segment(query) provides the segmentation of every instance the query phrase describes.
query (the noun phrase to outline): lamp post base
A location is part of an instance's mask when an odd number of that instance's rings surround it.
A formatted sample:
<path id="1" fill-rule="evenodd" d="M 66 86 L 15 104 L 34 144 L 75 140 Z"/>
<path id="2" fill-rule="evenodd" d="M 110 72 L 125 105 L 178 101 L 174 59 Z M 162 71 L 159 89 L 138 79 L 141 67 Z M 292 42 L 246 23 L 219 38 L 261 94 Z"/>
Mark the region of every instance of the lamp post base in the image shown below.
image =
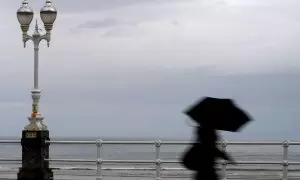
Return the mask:
<path id="1" fill-rule="evenodd" d="M 44 159 L 49 159 L 49 143 L 45 142 L 51 139 L 49 139 L 49 132 L 48 130 L 38 131 L 33 131 L 23 130 L 22 135 L 21 146 L 22 144 L 22 166 L 19 170 L 18 175 L 18 180 L 53 180 L 53 173 L 51 169 L 49 167 L 49 162 Z"/>

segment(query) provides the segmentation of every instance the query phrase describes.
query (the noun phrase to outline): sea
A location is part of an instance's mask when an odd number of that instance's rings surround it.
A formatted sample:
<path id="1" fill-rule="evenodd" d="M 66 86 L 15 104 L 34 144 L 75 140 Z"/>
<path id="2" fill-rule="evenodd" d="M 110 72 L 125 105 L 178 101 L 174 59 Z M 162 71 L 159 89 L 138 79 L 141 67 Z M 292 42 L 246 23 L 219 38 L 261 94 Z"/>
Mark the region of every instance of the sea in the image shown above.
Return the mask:
<path id="1" fill-rule="evenodd" d="M 52 144 L 50 147 L 50 159 L 80 159 L 95 160 L 95 162 L 88 163 L 80 162 L 50 162 L 50 166 L 58 173 L 66 174 L 71 173 L 82 173 L 86 175 L 95 175 L 96 173 L 97 145 L 70 145 Z M 228 145 L 226 151 L 233 157 L 236 162 L 243 161 L 281 161 L 283 158 L 283 146 L 273 145 L 265 145 L 261 146 L 251 145 Z M 153 145 L 109 145 L 103 144 L 101 152 L 101 158 L 105 160 L 155 160 L 156 156 L 154 143 Z M 126 164 L 110 163 L 102 165 L 103 173 L 118 176 L 130 176 L 134 175 L 139 176 L 155 176 L 155 164 Z M 235 165 L 227 165 L 227 173 L 233 175 L 237 175 L 245 173 L 255 174 L 256 173 L 275 174 L 279 176 L 282 172 L 282 165 L 245 165 L 237 164 Z M 160 159 L 165 160 L 179 160 L 187 149 L 190 148 L 190 145 L 162 145 L 160 151 Z M 6 158 L 21 159 L 21 144 L 0 144 L 0 159 Z M 300 146 L 290 146 L 288 153 L 288 161 L 293 162 L 300 162 Z M 177 169 L 172 171 L 166 170 L 162 170 L 162 176 L 172 176 L 181 177 L 190 176 L 191 172 L 187 170 L 181 170 Z M 20 162 L 0 162 L 0 171 L 17 171 L 21 165 Z M 289 165 L 289 174 L 300 175 L 300 165 Z M 176 163 L 172 164 L 161 164 L 162 169 L 167 168 L 183 168 L 180 163 Z M 122 170 L 122 168 L 153 168 L 153 170 Z M 54 140 L 67 140 L 65 139 L 55 138 Z M 97 140 L 96 139 L 81 139 L 84 140 Z M 110 168 L 118 169 L 120 170 L 109 170 Z M 77 138 L 72 140 L 81 140 Z"/>

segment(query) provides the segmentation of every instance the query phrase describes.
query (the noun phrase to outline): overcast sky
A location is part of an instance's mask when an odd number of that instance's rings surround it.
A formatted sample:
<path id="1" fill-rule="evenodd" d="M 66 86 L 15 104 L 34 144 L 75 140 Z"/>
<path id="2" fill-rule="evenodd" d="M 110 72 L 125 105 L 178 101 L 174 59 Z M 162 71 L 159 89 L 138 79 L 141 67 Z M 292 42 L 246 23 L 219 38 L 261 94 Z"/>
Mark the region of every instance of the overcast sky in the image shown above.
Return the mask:
<path id="1" fill-rule="evenodd" d="M 40 85 L 42 89 L 41 110 L 52 136 L 78 136 L 156 138 L 189 138 L 193 132 L 190 123 L 182 111 L 200 97 L 209 96 L 232 98 L 256 119 L 240 133 L 227 133 L 224 138 L 241 139 L 299 139 L 300 117 L 299 107 L 300 103 L 300 21 L 300 0 L 253 0 L 249 1 L 233 0 L 83 0 L 62 1 L 52 0 L 58 11 L 58 16 L 52 32 L 51 48 L 46 48 L 46 43 L 42 42 L 40 50 Z M 16 16 L 16 11 L 21 1 L 1 0 L 0 13 L 2 39 L 0 43 L 0 81 L 1 85 L 0 102 L 0 136 L 20 136 L 22 128 L 29 122 L 26 117 L 30 115 L 31 101 L 30 92 L 33 82 L 33 48 L 30 42 L 25 50 L 22 45 L 21 32 Z M 44 3 L 40 0 L 29 0 L 30 4 L 37 13 Z"/>

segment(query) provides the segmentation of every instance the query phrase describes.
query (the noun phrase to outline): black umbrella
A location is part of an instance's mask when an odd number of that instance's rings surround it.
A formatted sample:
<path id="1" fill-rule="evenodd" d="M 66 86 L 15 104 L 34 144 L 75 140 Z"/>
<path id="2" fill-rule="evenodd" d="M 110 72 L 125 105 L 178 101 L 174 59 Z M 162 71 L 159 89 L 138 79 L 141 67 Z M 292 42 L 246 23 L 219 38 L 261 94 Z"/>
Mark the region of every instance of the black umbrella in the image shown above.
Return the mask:
<path id="1" fill-rule="evenodd" d="M 236 106 L 233 100 L 229 99 L 224 99 L 209 97 L 205 97 L 197 103 L 188 109 L 185 113 L 199 124 L 205 126 L 209 126 L 215 129 L 220 130 L 235 132 L 240 130 L 242 126 L 251 120 L 250 116 L 245 112 Z"/>

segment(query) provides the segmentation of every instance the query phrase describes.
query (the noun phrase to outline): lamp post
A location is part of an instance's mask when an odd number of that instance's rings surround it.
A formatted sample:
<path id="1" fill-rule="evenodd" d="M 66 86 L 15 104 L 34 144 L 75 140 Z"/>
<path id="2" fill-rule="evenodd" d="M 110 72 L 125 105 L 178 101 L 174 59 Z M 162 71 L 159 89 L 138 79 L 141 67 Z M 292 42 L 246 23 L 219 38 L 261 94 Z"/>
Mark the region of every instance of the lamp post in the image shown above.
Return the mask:
<path id="1" fill-rule="evenodd" d="M 44 160 L 49 158 L 49 146 L 46 142 L 49 138 L 49 131 L 47 130 L 47 126 L 43 124 L 43 117 L 39 111 L 39 103 L 41 91 L 39 87 L 39 76 L 38 72 L 39 60 L 39 45 L 42 40 L 47 41 L 48 48 L 51 38 L 51 32 L 52 28 L 57 16 L 57 12 L 55 8 L 52 4 L 51 0 L 46 0 L 46 4 L 40 11 L 40 17 L 43 22 L 46 33 L 41 35 L 38 25 L 36 20 L 36 22 L 34 31 L 32 35 L 29 35 L 28 32 L 29 28 L 34 16 L 34 12 L 29 6 L 27 0 L 24 0 L 21 7 L 17 10 L 17 18 L 21 26 L 24 48 L 26 47 L 26 42 L 30 40 L 33 42 L 34 48 L 34 85 L 32 91 L 31 91 L 33 103 L 32 104 L 32 111 L 30 116 L 28 119 L 30 123 L 24 127 L 22 134 L 22 166 L 18 174 L 18 180 L 44 180 L 53 179 L 53 174 L 49 167 L 49 163 Z"/>

